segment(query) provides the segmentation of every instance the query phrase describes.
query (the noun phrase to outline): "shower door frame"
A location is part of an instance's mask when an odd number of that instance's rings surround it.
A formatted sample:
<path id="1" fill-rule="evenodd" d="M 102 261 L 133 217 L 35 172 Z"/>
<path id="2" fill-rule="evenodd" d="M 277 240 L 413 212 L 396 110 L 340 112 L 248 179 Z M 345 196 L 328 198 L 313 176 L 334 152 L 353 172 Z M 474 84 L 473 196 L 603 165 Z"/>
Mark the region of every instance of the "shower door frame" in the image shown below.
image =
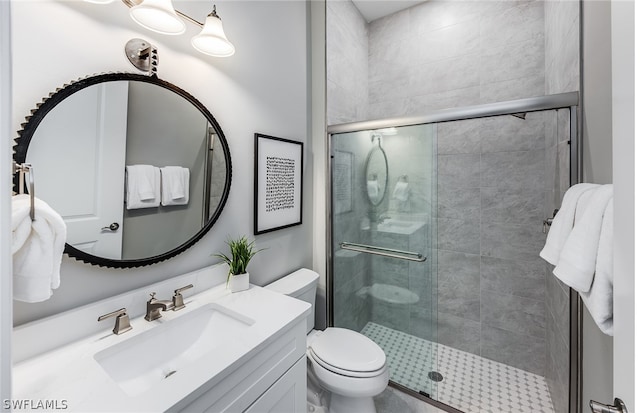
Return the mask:
<path id="1" fill-rule="evenodd" d="M 440 123 L 463 120 L 559 109 L 570 109 L 570 185 L 581 183 L 583 174 L 583 143 L 581 125 L 580 98 L 579 91 L 571 92 L 484 104 L 433 111 L 420 116 L 402 117 L 354 122 L 327 126 L 327 144 L 326 163 L 328 173 L 326 207 L 327 214 L 326 229 L 327 272 L 326 289 L 326 314 L 327 326 L 334 326 L 333 241 L 333 182 L 332 135 L 337 134 L 387 128 Z M 576 291 L 570 288 L 570 336 L 569 413 L 576 413 L 580 411 L 582 395 L 582 322 L 582 300 Z M 391 386 L 444 410 L 452 412 L 459 412 L 459 410 L 391 381 Z"/>

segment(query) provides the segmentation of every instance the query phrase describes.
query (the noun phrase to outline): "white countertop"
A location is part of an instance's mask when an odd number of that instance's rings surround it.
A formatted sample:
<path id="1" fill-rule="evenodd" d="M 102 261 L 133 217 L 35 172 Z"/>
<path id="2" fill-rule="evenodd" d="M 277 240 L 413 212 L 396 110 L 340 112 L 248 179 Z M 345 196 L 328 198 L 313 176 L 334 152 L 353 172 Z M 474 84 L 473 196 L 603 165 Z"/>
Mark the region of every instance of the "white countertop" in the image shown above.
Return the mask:
<path id="1" fill-rule="evenodd" d="M 15 364 L 13 371 L 13 400 L 24 399 L 36 404 L 40 401 L 57 402 L 57 406 L 68 405 L 67 411 L 98 412 L 152 412 L 165 411 L 206 383 L 203 392 L 225 378 L 232 371 L 256 354 L 278 333 L 291 327 L 307 316 L 311 310 L 310 304 L 252 285 L 250 289 L 239 293 L 231 293 L 222 284 L 190 297 L 185 297 L 186 309 L 162 312 L 163 318 L 149 322 L 141 316 L 131 320 L 132 330 L 117 336 L 110 331 L 115 320 L 105 321 L 105 330 Z M 158 383 L 142 394 L 130 396 L 114 381 L 107 374 L 93 357 L 98 352 L 193 311 L 212 301 L 253 319 L 255 323 L 194 363 L 183 367 L 177 373 Z M 46 322 L 39 326 L 46 332 Z M 41 340 L 48 340 L 44 333 Z M 157 342 L 157 346 L 163 346 L 163 342 Z"/>

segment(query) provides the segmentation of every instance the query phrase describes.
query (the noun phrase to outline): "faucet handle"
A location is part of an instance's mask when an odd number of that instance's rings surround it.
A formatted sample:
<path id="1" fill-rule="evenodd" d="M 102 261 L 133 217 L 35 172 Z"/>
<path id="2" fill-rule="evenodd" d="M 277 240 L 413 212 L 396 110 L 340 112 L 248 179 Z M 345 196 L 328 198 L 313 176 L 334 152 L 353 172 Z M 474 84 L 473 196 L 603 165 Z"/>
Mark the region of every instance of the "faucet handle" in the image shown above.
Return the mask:
<path id="1" fill-rule="evenodd" d="M 182 292 L 193 287 L 193 283 L 188 285 L 174 290 L 173 303 L 173 310 L 176 311 L 181 309 L 185 307 L 184 301 L 183 299 Z"/>
<path id="2" fill-rule="evenodd" d="M 153 302 L 155 300 L 156 292 L 151 292 L 150 295 L 151 299 L 150 297 L 149 302 Z"/>
<path id="3" fill-rule="evenodd" d="M 126 312 L 126 308 L 121 308 L 121 309 L 102 315 L 98 317 L 98 321 L 102 321 L 105 319 L 112 317 L 116 317 L 115 325 L 112 331 L 114 334 L 119 335 L 132 329 L 130 322 L 129 316 Z"/>

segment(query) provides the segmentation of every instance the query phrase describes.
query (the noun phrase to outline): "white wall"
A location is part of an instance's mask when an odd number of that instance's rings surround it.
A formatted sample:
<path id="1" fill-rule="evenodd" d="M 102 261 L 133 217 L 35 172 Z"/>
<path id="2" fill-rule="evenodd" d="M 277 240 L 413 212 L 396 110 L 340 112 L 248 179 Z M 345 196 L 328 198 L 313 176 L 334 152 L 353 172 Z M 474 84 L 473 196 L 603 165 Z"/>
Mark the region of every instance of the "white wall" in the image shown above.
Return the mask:
<path id="1" fill-rule="evenodd" d="M 104 6 L 84 2 L 12 1 L 13 72 L 13 102 L 12 131 L 16 131 L 26 115 L 42 98 L 62 85 L 80 77 L 110 71 L 137 72 L 125 58 L 124 45 L 130 38 L 144 38 L 158 47 L 160 60 L 158 75 L 191 93 L 209 109 L 221 126 L 229 142 L 233 166 L 232 186 L 228 202 L 218 221 L 207 235 L 188 251 L 166 262 L 138 269 L 118 270 L 96 267 L 65 257 L 62 266 L 61 286 L 47 302 L 32 304 L 16 303 L 14 321 L 19 324 L 152 283 L 217 262 L 210 254 L 226 249 L 225 240 L 230 236 L 253 235 L 253 141 L 255 132 L 303 141 L 305 146 L 303 225 L 255 237 L 257 246 L 267 249 L 256 256 L 249 267 L 254 284 L 262 285 L 302 266 L 312 266 L 312 178 L 310 156 L 311 141 L 308 137 L 307 41 L 308 23 L 307 3 L 300 1 L 217 1 L 217 9 L 224 22 L 226 34 L 236 47 L 236 55 L 226 59 L 207 57 L 193 50 L 189 38 L 197 33 L 195 26 L 189 26 L 185 34 L 178 36 L 161 36 L 139 27 L 129 18 L 127 9 L 119 0 Z M 211 1 L 180 1 L 178 9 L 202 20 L 211 9 Z"/>
<path id="2" fill-rule="evenodd" d="M 583 181 L 603 184 L 612 182 L 612 126 L 611 21 L 611 1 L 583 1 L 583 72 L 582 77 L 583 109 L 583 158 L 584 164 Z M 613 352 L 614 340 L 600 331 L 588 310 L 583 306 L 584 315 L 583 322 L 583 395 L 582 406 L 585 411 L 589 411 L 589 401 L 593 399 L 609 403 L 613 401 Z"/>
<path id="3" fill-rule="evenodd" d="M 10 250 L 11 236 L 9 231 L 11 216 L 11 206 L 9 200 L 9 195 L 11 190 L 10 159 L 11 113 L 11 99 L 12 95 L 11 80 L 11 38 L 10 3 L 2 1 L 0 5 L 0 156 L 0 194 L 4 194 L 0 198 L 0 228 L 4 229 L 0 233 L 0 274 L 4 275 L 0 279 L 0 400 L 11 398 L 11 362 L 12 358 L 11 347 L 12 311 L 11 302 L 12 278 L 5 275 L 12 273 L 12 264 Z M 2 405 L 0 409 L 9 411 Z"/>
<path id="4" fill-rule="evenodd" d="M 636 338 L 637 307 L 636 298 L 640 283 L 634 282 L 637 271 L 635 259 L 640 252 L 639 223 L 635 215 L 638 206 L 636 202 L 639 191 L 638 169 L 635 156 L 639 148 L 637 144 L 638 131 L 635 127 L 635 120 L 638 116 L 638 85 L 635 77 L 638 72 L 638 37 L 635 18 L 640 12 L 634 1 L 625 0 L 611 2 L 612 78 L 612 108 L 613 173 L 614 195 L 614 255 L 613 259 L 614 311 L 615 316 L 614 333 L 614 367 L 613 395 L 623 400 L 629 412 L 637 412 L 635 399 L 637 390 L 638 360 L 635 352 L 637 343 Z"/>
<path id="5" fill-rule="evenodd" d="M 583 107 L 584 171 L 584 182 L 590 182 L 603 184 L 612 182 L 611 110 L 611 50 L 611 1 L 587 1 L 583 2 Z"/>

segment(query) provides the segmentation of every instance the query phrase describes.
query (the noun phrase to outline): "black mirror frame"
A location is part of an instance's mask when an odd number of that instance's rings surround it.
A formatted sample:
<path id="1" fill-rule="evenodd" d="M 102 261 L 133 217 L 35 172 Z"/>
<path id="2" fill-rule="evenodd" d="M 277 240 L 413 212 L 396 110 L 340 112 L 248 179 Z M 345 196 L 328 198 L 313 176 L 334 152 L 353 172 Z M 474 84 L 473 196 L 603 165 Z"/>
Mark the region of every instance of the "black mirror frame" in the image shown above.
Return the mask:
<path id="1" fill-rule="evenodd" d="M 26 117 L 26 122 L 21 125 L 22 129 L 18 131 L 18 136 L 15 140 L 13 159 L 18 163 L 25 163 L 27 151 L 32 138 L 37 128 L 46 115 L 58 104 L 71 95 L 83 89 L 96 84 L 107 82 L 132 80 L 154 84 L 174 92 L 194 105 L 206 118 L 215 130 L 220 140 L 227 168 L 224 188 L 220 202 L 206 225 L 198 232 L 188 240 L 179 246 L 167 252 L 152 257 L 126 260 L 117 260 L 95 256 L 80 250 L 66 243 L 64 252 L 77 260 L 94 265 L 113 268 L 131 268 L 145 266 L 161 262 L 178 255 L 192 246 L 210 230 L 220 215 L 227 201 L 231 187 L 232 171 L 231 157 L 229 147 L 223 132 L 217 121 L 204 105 L 189 93 L 171 83 L 152 76 L 123 72 L 121 73 L 106 73 L 83 78 L 65 85 L 48 96 L 31 111 L 31 115 Z M 14 191 L 18 193 L 19 183 L 18 178 L 14 176 Z M 38 166 L 34 165 L 36 171 Z"/>

